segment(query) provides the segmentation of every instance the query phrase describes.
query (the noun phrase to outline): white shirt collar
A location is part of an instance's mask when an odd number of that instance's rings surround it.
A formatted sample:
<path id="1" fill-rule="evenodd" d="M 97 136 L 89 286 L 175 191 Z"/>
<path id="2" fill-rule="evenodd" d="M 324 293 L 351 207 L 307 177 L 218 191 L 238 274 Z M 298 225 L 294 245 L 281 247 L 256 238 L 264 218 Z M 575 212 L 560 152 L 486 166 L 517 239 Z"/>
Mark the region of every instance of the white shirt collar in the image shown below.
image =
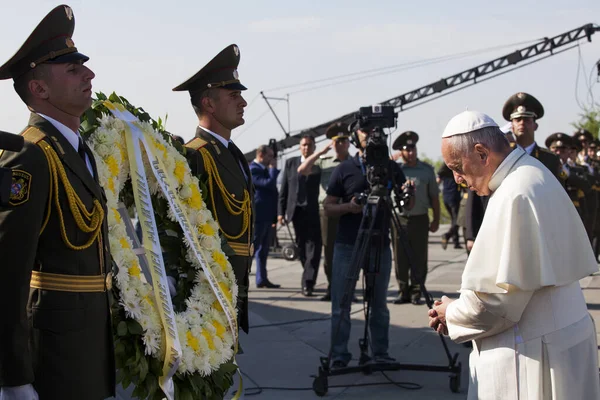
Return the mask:
<path id="1" fill-rule="evenodd" d="M 79 134 L 75 132 L 60 122 L 44 114 L 38 113 L 38 115 L 42 117 L 52 124 L 67 140 L 71 144 L 75 151 L 79 151 Z"/>
<path id="2" fill-rule="evenodd" d="M 533 150 L 536 145 L 536 144 L 535 140 L 532 144 L 524 148 L 524 149 L 527 153 L 527 154 L 531 155 L 531 154 Z"/>
<path id="3" fill-rule="evenodd" d="M 267 167 L 265 166 L 256 159 L 254 159 L 254 162 L 259 165 L 262 169 L 266 169 Z"/>
<path id="4" fill-rule="evenodd" d="M 228 145 L 229 141 L 224 138 L 216 133 L 200 125 L 197 126 L 202 129 L 221 142 L 221 145 L 222 143 L 224 147 L 228 148 Z"/>
<path id="5" fill-rule="evenodd" d="M 490 191 L 493 192 L 498 189 L 504 179 L 508 174 L 511 170 L 513 166 L 526 152 L 518 146 L 511 151 L 498 167 L 494 173 L 488 184 Z"/>

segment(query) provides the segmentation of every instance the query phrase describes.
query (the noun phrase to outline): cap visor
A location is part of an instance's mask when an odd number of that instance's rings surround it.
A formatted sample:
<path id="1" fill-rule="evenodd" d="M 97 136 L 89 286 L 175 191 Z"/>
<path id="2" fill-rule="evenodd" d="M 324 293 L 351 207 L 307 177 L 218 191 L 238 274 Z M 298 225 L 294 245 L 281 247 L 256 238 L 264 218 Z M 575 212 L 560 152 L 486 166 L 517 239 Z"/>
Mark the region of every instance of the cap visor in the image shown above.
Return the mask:
<path id="1" fill-rule="evenodd" d="M 240 83 L 233 83 L 226 85 L 222 86 L 222 88 L 223 88 L 231 90 L 242 90 L 240 91 L 247 90 L 247 89 L 245 86 Z"/>
<path id="2" fill-rule="evenodd" d="M 69 53 L 55 58 L 47 61 L 45 61 L 45 63 L 56 64 L 69 63 L 80 62 L 84 63 L 88 61 L 89 59 L 90 58 L 78 52 L 72 52 L 74 53 Z"/>

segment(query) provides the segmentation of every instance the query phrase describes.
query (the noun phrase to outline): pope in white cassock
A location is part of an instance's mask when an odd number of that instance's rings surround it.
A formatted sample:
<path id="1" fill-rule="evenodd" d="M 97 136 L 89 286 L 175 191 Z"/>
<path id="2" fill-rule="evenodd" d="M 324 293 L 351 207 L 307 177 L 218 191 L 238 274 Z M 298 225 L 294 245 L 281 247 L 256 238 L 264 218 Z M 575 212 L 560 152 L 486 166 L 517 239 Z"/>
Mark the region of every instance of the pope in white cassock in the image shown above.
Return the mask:
<path id="1" fill-rule="evenodd" d="M 453 301 L 444 296 L 429 312 L 430 326 L 457 342 L 473 341 L 473 350 L 470 357 L 470 378 L 468 399 L 570 399 L 600 399 L 596 334 L 578 281 L 598 270 L 584 227 L 572 203 L 559 182 L 546 167 L 519 147 L 512 149 L 495 122 L 485 114 L 467 110 L 453 118 L 448 124 L 442 136 L 442 155 L 458 183 L 464 183 L 479 195 L 491 195 L 482 225 L 463 273 L 459 299 Z"/>

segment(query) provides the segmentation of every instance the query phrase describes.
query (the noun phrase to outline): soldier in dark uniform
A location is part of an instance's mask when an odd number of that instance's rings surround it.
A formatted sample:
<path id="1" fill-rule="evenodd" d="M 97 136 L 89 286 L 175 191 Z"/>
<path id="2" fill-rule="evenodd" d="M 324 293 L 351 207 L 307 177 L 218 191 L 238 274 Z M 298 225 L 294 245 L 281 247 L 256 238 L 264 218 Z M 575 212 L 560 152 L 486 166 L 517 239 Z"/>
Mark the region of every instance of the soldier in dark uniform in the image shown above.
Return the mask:
<path id="1" fill-rule="evenodd" d="M 544 113 L 544 108 L 536 98 L 529 94 L 521 92 L 510 97 L 504 104 L 502 113 L 504 118 L 512 123 L 512 131 L 516 138 L 516 143 L 526 151 L 530 155 L 538 159 L 543 164 L 556 176 L 560 177 L 561 164 L 557 156 L 553 154 L 549 151 L 538 146 L 534 136 L 538 126 L 537 120 L 543 117 Z"/>
<path id="2" fill-rule="evenodd" d="M 593 171 L 593 175 L 592 190 L 596 193 L 598 204 L 597 202 L 596 217 L 594 225 L 592 241 L 594 252 L 597 259 L 600 254 L 600 211 L 597 209 L 600 208 L 600 163 L 597 153 L 600 147 L 600 143 L 597 139 L 593 139 L 588 146 L 587 161 Z"/>
<path id="3" fill-rule="evenodd" d="M 576 164 L 585 170 L 585 176 L 592 189 L 586 192 L 585 202 L 586 204 L 586 215 L 584 224 L 590 238 L 590 242 L 593 241 L 597 212 L 599 203 L 598 190 L 599 188 L 597 184 L 598 176 L 598 171 L 594 169 L 590 158 L 588 155 L 588 148 L 593 141 L 593 137 L 591 133 L 584 129 L 580 129 L 573 134 L 573 141 L 578 152 L 575 160 Z"/>
<path id="4" fill-rule="evenodd" d="M 585 169 L 577 165 L 572 159 L 577 157 L 576 141 L 568 135 L 564 133 L 559 132 L 551 135 L 545 141 L 546 146 L 559 157 L 562 164 L 561 171 L 561 176 L 565 184 L 566 191 L 577 210 L 584 224 L 587 216 L 585 194 L 591 191 L 591 186 L 585 175 L 586 175 Z"/>
<path id="5" fill-rule="evenodd" d="M 239 326 L 248 334 L 248 295 L 249 275 L 253 253 L 253 187 L 249 167 L 241 151 L 231 140 L 231 131 L 244 123 L 243 112 L 247 104 L 240 93 L 247 88 L 240 83 L 237 69 L 240 59 L 239 47 L 233 44 L 224 49 L 205 66 L 193 76 L 172 90 L 177 91 L 189 91 L 193 108 L 199 120 L 195 138 L 186 144 L 187 150 L 186 155 L 193 174 L 206 183 L 209 193 L 207 204 L 220 228 L 222 234 L 233 252 L 228 255 L 239 287 L 237 303 Z"/>
<path id="6" fill-rule="evenodd" d="M 0 210 L 0 252 L 2 259 L 0 270 L 0 399 L 34 399 L 36 391 L 40 399 L 104 399 L 115 394 L 115 370 L 107 276 L 111 270 L 111 257 L 109 252 L 104 193 L 98 182 L 95 161 L 89 149 L 77 133 L 81 116 L 92 103 L 91 82 L 95 74 L 84 65 L 88 57 L 78 52 L 73 42 L 74 18 L 72 9 L 62 4 L 52 10 L 40 23 L 13 57 L 0 67 L 0 79 L 13 79 L 16 92 L 32 112 L 28 125 L 21 134 L 26 142 L 20 152 L 0 151 L 0 167 L 12 169 L 12 183 L 9 206 Z"/>

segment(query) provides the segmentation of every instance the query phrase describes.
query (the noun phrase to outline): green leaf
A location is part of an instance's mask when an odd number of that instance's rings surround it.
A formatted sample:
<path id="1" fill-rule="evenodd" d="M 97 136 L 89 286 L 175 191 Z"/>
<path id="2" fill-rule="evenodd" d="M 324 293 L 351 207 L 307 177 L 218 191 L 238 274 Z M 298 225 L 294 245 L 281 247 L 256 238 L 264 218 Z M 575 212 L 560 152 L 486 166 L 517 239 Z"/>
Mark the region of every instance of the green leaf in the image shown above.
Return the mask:
<path id="1" fill-rule="evenodd" d="M 127 327 L 129 332 L 133 335 L 142 335 L 144 332 L 142 327 L 137 321 L 133 320 L 128 320 L 127 323 Z"/>
<path id="2" fill-rule="evenodd" d="M 194 400 L 193 395 L 190 391 L 189 389 L 184 387 L 184 388 L 181 389 L 180 394 L 180 400 Z"/>
<path id="3" fill-rule="evenodd" d="M 141 357 L 139 364 L 140 370 L 140 375 L 139 373 L 140 380 L 144 380 L 146 377 L 148 373 L 149 368 L 148 363 L 145 357 Z"/>
<path id="4" fill-rule="evenodd" d="M 127 327 L 127 323 L 124 321 L 122 321 L 118 324 L 117 329 L 117 335 L 121 337 L 127 335 L 127 331 L 128 331 Z"/>

